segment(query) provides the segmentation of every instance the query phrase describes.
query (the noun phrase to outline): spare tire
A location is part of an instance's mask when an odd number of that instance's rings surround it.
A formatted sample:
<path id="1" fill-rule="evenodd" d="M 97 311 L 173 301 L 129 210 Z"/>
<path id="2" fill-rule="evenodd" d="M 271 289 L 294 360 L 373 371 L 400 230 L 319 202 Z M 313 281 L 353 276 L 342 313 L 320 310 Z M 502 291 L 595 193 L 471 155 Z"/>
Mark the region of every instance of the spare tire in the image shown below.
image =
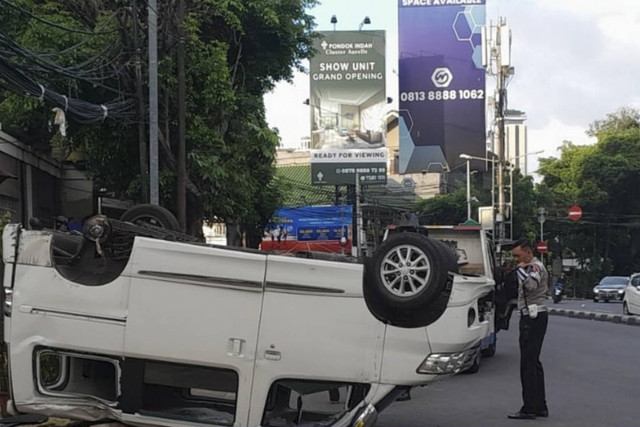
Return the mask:
<path id="1" fill-rule="evenodd" d="M 375 317 L 384 322 L 396 326 L 409 328 L 426 326 L 436 321 L 445 312 L 451 292 L 452 280 L 449 271 L 458 269 L 454 254 L 446 245 L 419 234 L 405 232 L 392 236 L 380 246 L 372 258 L 365 260 L 365 270 L 363 292 L 368 308 Z"/>
<path id="2" fill-rule="evenodd" d="M 405 233 L 393 235 L 380 246 L 373 258 L 377 274 L 372 277 L 374 290 L 393 307 L 400 309 L 410 309 L 422 306 L 436 298 L 445 286 L 448 265 L 440 255 L 441 249 L 430 239 L 416 233 Z"/>
<path id="3" fill-rule="evenodd" d="M 138 225 L 146 224 L 162 228 L 173 231 L 180 231 L 180 226 L 174 215 L 167 209 L 157 205 L 149 204 L 142 204 L 131 207 L 121 215 L 120 220 Z"/>
<path id="4" fill-rule="evenodd" d="M 429 239 L 432 243 L 440 248 L 440 253 L 444 259 L 446 264 L 446 268 L 449 273 L 458 273 L 459 269 L 458 262 L 458 257 L 454 249 L 442 241 L 437 239 Z"/>

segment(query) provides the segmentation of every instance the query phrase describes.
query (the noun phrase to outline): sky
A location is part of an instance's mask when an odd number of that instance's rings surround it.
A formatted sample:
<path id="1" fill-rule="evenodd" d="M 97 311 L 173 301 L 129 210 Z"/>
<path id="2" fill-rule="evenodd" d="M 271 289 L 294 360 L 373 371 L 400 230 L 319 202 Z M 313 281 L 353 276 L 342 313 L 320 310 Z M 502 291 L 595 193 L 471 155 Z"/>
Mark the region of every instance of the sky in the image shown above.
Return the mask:
<path id="1" fill-rule="evenodd" d="M 529 171 L 536 172 L 539 157 L 559 157 L 558 148 L 565 139 L 580 145 L 595 143 L 585 133 L 591 123 L 626 106 L 640 109 L 640 0 L 487 0 L 487 21 L 497 22 L 499 17 L 505 17 L 512 32 L 512 63 L 515 67 L 515 74 L 508 86 L 508 108 L 526 112 L 527 118 L 529 152 L 544 151 L 528 159 Z M 321 0 L 321 4 L 309 12 L 316 17 L 317 31 L 332 30 L 331 15 L 337 15 L 336 30 L 357 30 L 365 16 L 369 16 L 372 23 L 365 28 L 372 30 L 387 30 L 387 95 L 395 100 L 389 107 L 390 111 L 398 108 L 397 62 L 398 58 L 397 0 Z M 283 148 L 298 148 L 301 138 L 309 135 L 309 107 L 302 103 L 309 97 L 309 75 L 296 73 L 293 83 L 279 83 L 273 92 L 265 96 L 268 123 L 279 130 Z M 489 94 L 493 92 L 494 81 L 487 78 Z"/>

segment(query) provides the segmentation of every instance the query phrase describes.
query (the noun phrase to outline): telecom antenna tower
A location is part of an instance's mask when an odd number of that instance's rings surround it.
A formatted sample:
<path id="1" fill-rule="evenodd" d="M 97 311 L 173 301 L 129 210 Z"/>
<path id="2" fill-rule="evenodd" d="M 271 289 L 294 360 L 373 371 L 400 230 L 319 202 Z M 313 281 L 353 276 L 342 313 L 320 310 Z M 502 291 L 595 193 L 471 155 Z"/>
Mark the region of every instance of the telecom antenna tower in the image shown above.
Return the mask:
<path id="1" fill-rule="evenodd" d="M 493 200 L 493 222 L 494 238 L 499 253 L 503 244 L 513 240 L 513 235 L 506 236 L 506 230 L 512 230 L 512 227 L 506 227 L 512 220 L 511 206 L 506 202 L 505 189 L 505 169 L 506 165 L 505 150 L 505 117 L 507 109 L 507 85 L 509 78 L 515 74 L 515 70 L 512 65 L 511 50 L 511 31 L 506 22 L 506 18 L 500 17 L 497 26 L 490 22 L 489 27 L 484 27 L 482 33 L 482 53 L 483 65 L 488 76 L 495 77 L 496 85 L 493 97 L 489 97 L 489 106 L 493 107 L 492 136 L 493 151 L 497 156 L 497 168 L 493 168 L 496 175 L 493 180 L 498 197 L 497 203 Z"/>

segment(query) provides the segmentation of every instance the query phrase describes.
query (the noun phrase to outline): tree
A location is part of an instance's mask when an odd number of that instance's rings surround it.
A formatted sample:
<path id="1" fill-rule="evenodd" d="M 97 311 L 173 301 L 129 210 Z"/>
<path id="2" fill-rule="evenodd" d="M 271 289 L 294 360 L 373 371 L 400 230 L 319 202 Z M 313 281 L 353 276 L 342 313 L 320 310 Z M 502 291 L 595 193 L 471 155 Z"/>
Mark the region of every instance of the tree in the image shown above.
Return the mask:
<path id="1" fill-rule="evenodd" d="M 537 189 L 541 203 L 551 208 L 552 220 L 549 229 L 588 266 L 594 276 L 612 273 L 627 274 L 640 268 L 640 195 L 636 190 L 640 177 L 640 112 L 630 109 L 621 109 L 617 113 L 609 114 L 605 120 L 597 121 L 592 124 L 589 132 L 599 139 L 595 146 L 575 146 L 567 143 L 562 150 L 561 159 L 543 159 L 539 170 L 544 180 Z M 583 219 L 575 223 L 568 220 L 566 214 L 568 207 L 574 204 L 580 205 L 584 212 Z"/>
<path id="2" fill-rule="evenodd" d="M 277 186 L 270 184 L 274 175 L 273 162 L 279 141 L 278 134 L 267 127 L 262 96 L 279 81 L 292 79 L 293 67 L 301 68 L 301 61 L 311 55 L 314 20 L 306 11 L 316 4 L 316 0 L 189 0 L 187 4 L 187 16 L 185 25 L 187 57 L 187 136 L 188 212 L 190 232 L 199 232 L 202 220 L 227 222 L 240 225 L 253 233 L 267 220 L 278 205 Z M 70 86 L 77 97 L 99 103 L 110 97 L 134 97 L 136 85 L 136 60 L 148 57 L 141 47 L 147 44 L 141 29 L 145 27 L 146 15 L 142 2 L 137 1 L 139 8 L 122 8 L 121 1 L 77 2 L 66 0 L 15 0 L 18 7 L 0 11 L 2 22 L 11 22 L 2 33 L 41 57 L 50 51 L 58 61 L 52 72 L 38 76 L 40 82 L 56 87 L 62 93 Z M 123 196 L 140 200 L 146 178 L 139 165 L 137 121 L 119 122 L 107 120 L 95 127 L 73 126 L 69 131 L 69 140 L 88 145 L 88 163 L 97 187 L 105 187 Z M 174 57 L 179 23 L 174 20 L 177 0 L 160 3 L 159 32 L 161 178 L 161 204 L 170 207 L 174 206 L 177 129 L 176 69 Z M 51 141 L 52 135 L 47 126 L 49 110 L 37 102 L 20 100 L 5 93 L 0 95 L 0 110 L 10 131 L 19 131 L 26 123 L 31 126 L 23 131 L 32 140 Z M 94 62 L 83 68 L 77 65 L 92 58 Z M 67 74 L 55 72 L 67 64 Z M 14 55 L 10 60 L 19 62 L 25 60 Z M 45 22 L 56 22 L 61 28 L 53 27 Z"/>
<path id="3" fill-rule="evenodd" d="M 538 199 L 534 190 L 533 179 L 531 176 L 523 176 L 519 169 L 515 169 L 513 173 L 513 212 L 511 213 L 513 224 L 513 240 L 517 239 L 523 236 L 531 237 L 536 235 L 537 225 L 538 224 L 536 211 L 538 206 Z"/>
<path id="4" fill-rule="evenodd" d="M 436 196 L 430 199 L 420 201 L 418 205 L 420 223 L 424 225 L 432 224 L 445 225 L 455 225 L 463 222 L 467 220 L 466 199 L 466 188 L 460 188 L 452 193 Z"/>

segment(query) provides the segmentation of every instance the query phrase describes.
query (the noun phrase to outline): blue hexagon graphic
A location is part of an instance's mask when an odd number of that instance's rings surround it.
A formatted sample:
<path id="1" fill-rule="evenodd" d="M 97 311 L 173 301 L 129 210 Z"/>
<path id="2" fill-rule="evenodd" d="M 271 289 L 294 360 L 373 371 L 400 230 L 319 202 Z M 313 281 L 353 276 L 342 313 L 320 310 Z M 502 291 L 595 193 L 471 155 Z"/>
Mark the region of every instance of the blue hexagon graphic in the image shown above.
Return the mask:
<path id="1" fill-rule="evenodd" d="M 474 33 L 471 38 L 471 42 L 474 47 L 481 46 L 482 42 L 482 37 L 481 33 Z"/>
<path id="2" fill-rule="evenodd" d="M 485 23 L 486 17 L 486 11 L 484 7 L 471 6 L 466 8 L 470 13 L 475 27 L 479 27 Z M 478 28 L 477 32 L 480 32 L 480 29 Z M 476 32 L 474 29 L 474 33 Z"/>
<path id="3" fill-rule="evenodd" d="M 468 7 L 466 7 L 463 13 L 467 21 L 468 25 L 472 32 L 473 34 L 473 31 L 476 26 L 476 22 L 472 13 L 472 10 Z"/>
<path id="4" fill-rule="evenodd" d="M 469 24 L 469 20 L 471 19 L 471 15 L 466 12 L 459 12 L 454 20 L 453 27 L 456 37 L 460 41 L 467 41 L 471 39 L 472 33 L 474 26 Z"/>
<path id="5" fill-rule="evenodd" d="M 476 46 L 478 47 L 474 47 L 472 58 L 474 64 L 477 69 L 481 69 L 483 68 L 482 59 L 482 47 L 480 46 Z"/>

